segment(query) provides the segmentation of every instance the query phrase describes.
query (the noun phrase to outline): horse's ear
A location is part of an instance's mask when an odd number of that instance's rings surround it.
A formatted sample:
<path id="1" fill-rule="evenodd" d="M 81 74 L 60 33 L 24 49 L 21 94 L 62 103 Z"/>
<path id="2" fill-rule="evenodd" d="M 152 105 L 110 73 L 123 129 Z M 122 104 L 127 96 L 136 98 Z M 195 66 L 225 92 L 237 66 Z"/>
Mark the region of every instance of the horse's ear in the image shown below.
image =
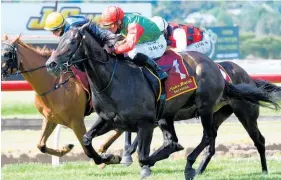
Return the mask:
<path id="1" fill-rule="evenodd" d="M 21 33 L 20 33 L 15 40 L 15 42 L 19 40 L 21 36 Z"/>
<path id="2" fill-rule="evenodd" d="M 90 21 L 79 28 L 83 33 L 84 31 L 84 30 L 88 28 L 90 25 L 92 21 L 90 19 Z"/>
<path id="3" fill-rule="evenodd" d="M 4 36 L 4 40 L 8 40 L 8 36 L 5 32 Z"/>

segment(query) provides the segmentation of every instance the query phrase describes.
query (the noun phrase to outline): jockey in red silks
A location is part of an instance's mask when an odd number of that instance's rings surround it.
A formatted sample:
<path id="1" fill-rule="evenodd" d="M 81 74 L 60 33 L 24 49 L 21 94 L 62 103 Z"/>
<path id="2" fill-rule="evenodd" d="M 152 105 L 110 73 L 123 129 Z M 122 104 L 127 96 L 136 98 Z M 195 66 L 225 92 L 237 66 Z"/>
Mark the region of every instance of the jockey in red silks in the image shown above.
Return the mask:
<path id="1" fill-rule="evenodd" d="M 174 35 L 174 31 L 179 28 L 183 29 L 186 35 L 186 42 L 187 42 L 186 46 L 185 51 L 196 51 L 205 54 L 211 51 L 211 40 L 209 36 L 202 30 L 200 28 L 194 27 L 195 26 L 185 24 L 185 25 L 173 23 L 167 23 L 166 20 L 159 16 L 155 16 L 150 19 L 157 24 L 159 28 L 163 33 L 167 41 L 167 45 L 173 48 L 176 48 L 176 41 Z"/>
<path id="2" fill-rule="evenodd" d="M 125 39 L 119 43 L 117 42 L 115 46 L 112 48 L 107 49 L 108 52 L 112 52 L 116 54 L 126 54 L 135 63 L 140 65 L 144 65 L 150 69 L 155 72 L 159 79 L 164 80 L 168 77 L 167 73 L 162 70 L 154 60 L 154 59 L 159 58 L 163 55 L 166 49 L 167 45 L 166 41 L 164 36 L 156 24 L 149 19 L 143 16 L 136 14 L 125 14 L 121 8 L 116 6 L 108 6 L 102 14 L 101 19 L 101 27 L 109 30 L 114 33 L 118 34 L 119 33 L 123 35 Z"/>

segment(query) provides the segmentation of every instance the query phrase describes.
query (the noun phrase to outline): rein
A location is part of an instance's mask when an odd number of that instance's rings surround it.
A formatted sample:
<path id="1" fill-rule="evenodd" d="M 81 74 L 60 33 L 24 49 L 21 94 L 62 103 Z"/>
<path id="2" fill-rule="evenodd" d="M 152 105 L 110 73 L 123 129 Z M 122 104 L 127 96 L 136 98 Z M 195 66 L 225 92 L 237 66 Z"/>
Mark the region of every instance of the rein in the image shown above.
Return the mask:
<path id="1" fill-rule="evenodd" d="M 12 73 L 12 75 L 16 75 L 26 73 L 32 72 L 43 68 L 47 66 L 45 65 L 44 65 L 31 69 L 22 71 L 18 70 L 14 73 Z M 2 43 L 10 47 L 11 49 L 12 47 L 13 53 L 12 58 L 9 59 L 17 59 L 16 55 L 17 53 L 17 48 L 14 46 L 8 43 L 4 42 Z M 21 63 L 17 62 L 18 68 L 19 66 L 19 64 Z"/>
<path id="2" fill-rule="evenodd" d="M 69 78 L 75 77 L 73 76 L 77 75 L 72 72 L 72 75 L 70 76 L 62 82 L 58 84 L 55 84 L 52 88 L 45 92 L 37 95 L 41 96 L 46 96 L 48 94 L 61 87 L 65 84 L 71 79 Z M 18 70 L 16 72 L 11 74 L 12 75 L 16 75 L 26 73 L 33 72 L 35 71 L 43 68 L 47 66 L 45 65 L 43 65 L 32 69 L 21 71 L 20 71 L 18 67 Z M 17 48 L 14 46 L 8 43 L 4 42 L 2 43 L 10 47 L 13 51 L 12 58 L 9 58 L 9 60 L 12 59 L 12 60 L 16 60 L 19 59 L 16 56 L 17 52 Z M 17 65 L 19 68 L 20 63 L 17 61 Z"/>
<path id="3" fill-rule="evenodd" d="M 93 87 L 97 94 L 98 93 L 99 94 L 103 92 L 108 89 L 112 82 L 114 75 L 116 71 L 117 63 L 118 62 L 117 57 L 116 57 L 114 65 L 113 71 L 111 75 L 110 80 L 106 86 L 107 87 L 105 87 L 101 90 L 97 90 L 93 85 Z M 91 66 L 93 66 L 92 64 Z"/>
<path id="4" fill-rule="evenodd" d="M 70 76 L 62 82 L 58 84 L 55 84 L 52 88 L 45 92 L 41 94 L 37 94 L 42 97 L 43 96 L 45 96 L 50 93 L 61 87 L 65 84 L 70 80 L 70 78 L 74 77 L 76 74 L 72 73 L 72 75 Z"/>
<path id="5" fill-rule="evenodd" d="M 87 50 L 85 50 L 85 55 L 88 57 L 76 60 L 72 60 L 75 58 L 76 54 L 81 46 L 83 46 L 83 41 L 86 37 L 79 31 L 79 33 L 82 37 L 80 41 L 79 45 L 73 54 L 68 61 L 61 65 L 64 66 L 60 69 L 65 69 L 67 70 L 74 64 L 82 62 L 86 60 L 90 60 L 89 62 L 93 70 L 95 71 L 94 65 L 93 65 L 91 60 L 88 55 Z M 110 79 L 108 83 L 102 90 L 97 90 L 93 85 L 94 90 L 99 94 L 107 90 L 111 84 L 113 80 L 114 75 L 116 71 L 116 69 L 118 61 L 116 56 L 115 61 L 113 71 L 111 75 Z M 104 64 L 108 64 L 110 61 L 109 57 L 108 60 L 105 62 L 99 60 L 93 59 L 95 61 Z"/>

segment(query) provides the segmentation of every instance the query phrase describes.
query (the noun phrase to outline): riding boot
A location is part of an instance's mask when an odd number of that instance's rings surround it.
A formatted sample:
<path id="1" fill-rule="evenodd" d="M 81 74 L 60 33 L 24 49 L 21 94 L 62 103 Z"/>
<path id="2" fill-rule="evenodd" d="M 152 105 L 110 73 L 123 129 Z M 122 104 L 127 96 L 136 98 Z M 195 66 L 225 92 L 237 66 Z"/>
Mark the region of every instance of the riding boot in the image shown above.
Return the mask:
<path id="1" fill-rule="evenodd" d="M 147 57 L 145 62 L 145 66 L 146 66 L 154 72 L 156 73 L 156 74 L 160 80 L 164 80 L 167 79 L 168 75 L 167 73 L 163 71 L 159 65 L 152 59 L 148 57 Z"/>
<path id="2" fill-rule="evenodd" d="M 139 66 L 145 66 L 147 67 L 155 73 L 160 80 L 166 80 L 168 76 L 168 74 L 162 70 L 156 62 L 152 59 L 146 55 L 142 53 L 137 53 L 133 60 L 134 63 Z"/>

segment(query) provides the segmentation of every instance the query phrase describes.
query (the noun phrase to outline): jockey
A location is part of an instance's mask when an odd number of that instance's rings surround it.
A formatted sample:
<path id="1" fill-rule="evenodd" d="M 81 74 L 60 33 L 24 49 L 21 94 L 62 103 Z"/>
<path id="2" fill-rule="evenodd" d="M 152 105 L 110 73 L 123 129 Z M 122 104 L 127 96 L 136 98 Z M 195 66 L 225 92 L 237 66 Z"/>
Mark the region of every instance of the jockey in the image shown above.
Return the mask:
<path id="1" fill-rule="evenodd" d="M 165 37 L 167 41 L 167 45 L 173 48 L 176 48 L 176 41 L 173 36 L 173 31 L 178 28 L 182 28 L 185 31 L 187 40 L 187 45 L 185 49 L 185 51 L 196 51 L 201 53 L 204 54 L 208 53 L 211 49 L 211 40 L 207 34 L 202 30 L 196 27 L 189 25 L 184 25 L 173 23 L 167 23 L 166 20 L 159 16 L 154 16 L 154 17 L 150 19 L 157 24 L 159 28 L 164 34 Z"/>
<path id="2" fill-rule="evenodd" d="M 101 20 L 101 27 L 105 29 L 109 29 L 112 33 L 121 33 L 125 38 L 121 43 L 117 43 L 117 45 L 109 50 L 110 51 L 116 54 L 122 54 L 124 53 L 128 55 L 130 59 L 132 59 L 135 64 L 148 66 L 147 67 L 155 72 L 159 79 L 163 80 L 167 78 L 167 73 L 163 71 L 153 59 L 161 57 L 164 53 L 166 49 L 167 45 L 164 37 L 159 29 L 156 24 L 147 18 L 141 15 L 133 14 L 126 15 L 121 8 L 114 6 L 110 6 L 102 13 Z"/>
<path id="3" fill-rule="evenodd" d="M 89 19 L 83 16 L 70 16 L 66 18 L 60 13 L 58 12 L 53 12 L 48 15 L 48 16 L 45 23 L 44 29 L 52 32 L 54 36 L 60 37 L 67 31 L 72 28 L 81 26 L 87 23 L 89 23 Z M 114 46 L 115 42 L 116 35 L 112 33 L 109 31 L 100 29 L 95 23 L 91 23 L 89 27 L 90 31 L 101 38 L 101 43 L 106 43 L 110 46 Z"/>

